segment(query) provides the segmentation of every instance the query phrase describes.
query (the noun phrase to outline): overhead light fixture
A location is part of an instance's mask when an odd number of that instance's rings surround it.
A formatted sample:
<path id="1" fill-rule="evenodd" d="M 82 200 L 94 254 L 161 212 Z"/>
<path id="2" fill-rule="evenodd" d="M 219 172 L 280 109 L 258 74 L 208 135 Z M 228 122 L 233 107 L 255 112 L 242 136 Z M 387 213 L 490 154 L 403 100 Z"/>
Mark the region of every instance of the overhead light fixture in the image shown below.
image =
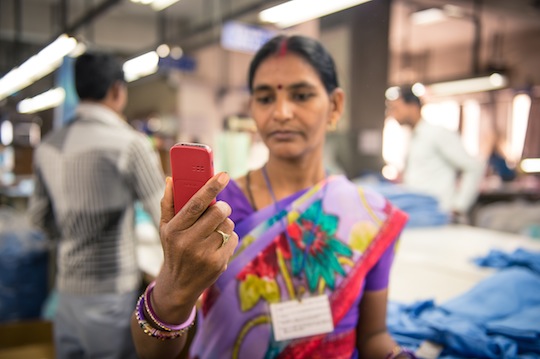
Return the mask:
<path id="1" fill-rule="evenodd" d="M 463 18 L 467 16 L 462 8 L 451 4 L 447 4 L 439 8 L 430 8 L 422 10 L 417 11 L 411 14 L 410 19 L 413 24 L 418 25 L 425 25 L 432 24 L 440 22 L 447 20 L 451 18 Z"/>
<path id="2" fill-rule="evenodd" d="M 123 65 L 123 69 L 126 81 L 131 82 L 143 77 L 150 75 L 158 71 L 158 67 L 159 61 L 159 57 L 156 51 L 151 51 L 149 52 L 127 61 Z"/>
<path id="3" fill-rule="evenodd" d="M 179 1 L 180 0 L 154 0 L 151 4 L 152 9 L 155 11 L 160 11 L 170 6 Z"/>
<path id="4" fill-rule="evenodd" d="M 259 19 L 264 22 L 272 23 L 281 28 L 285 28 L 310 20 L 324 16 L 370 1 L 371 0 L 292 0 L 259 12 Z"/>
<path id="5" fill-rule="evenodd" d="M 17 109 L 19 113 L 29 114 L 48 109 L 53 108 L 62 104 L 65 98 L 65 92 L 63 88 L 59 87 L 60 88 L 55 88 L 38 95 L 32 98 L 27 98 L 23 100 L 17 105 Z"/>
<path id="6" fill-rule="evenodd" d="M 8 120 L 1 122 L 0 129 L 0 141 L 4 146 L 8 146 L 12 144 L 13 142 L 14 133 L 13 126 L 12 122 Z"/>
<path id="7" fill-rule="evenodd" d="M 59 67 L 64 57 L 72 52 L 76 47 L 78 43 L 76 39 L 67 35 L 63 34 L 37 54 L 31 57 L 18 67 L 13 69 L 0 79 L 0 100 L 1 100 L 26 87 L 47 75 Z"/>
<path id="8" fill-rule="evenodd" d="M 385 92 L 385 98 L 390 101 L 393 101 L 398 99 L 400 95 L 401 89 L 397 86 L 393 86 L 388 88 Z M 411 90 L 415 96 L 420 97 L 424 96 L 426 92 L 426 88 L 424 84 L 420 83 L 417 82 L 411 86 Z"/>
<path id="9" fill-rule="evenodd" d="M 135 3 L 139 3 L 145 5 L 150 5 L 154 11 L 160 11 L 170 6 L 179 1 L 180 0 L 131 0 L 131 2 Z"/>
<path id="10" fill-rule="evenodd" d="M 523 172 L 528 173 L 540 173 L 540 158 L 528 158 L 521 161 L 520 166 Z"/>
<path id="11" fill-rule="evenodd" d="M 78 42 L 74 49 L 67 55 L 72 58 L 76 58 L 80 56 L 86 52 L 87 48 L 86 44 L 85 44 L 82 42 Z"/>
<path id="12" fill-rule="evenodd" d="M 423 25 L 430 24 L 442 21 L 448 19 L 445 13 L 442 9 L 436 8 L 430 8 L 428 9 L 422 10 L 412 13 L 410 17 L 411 22 L 416 25 Z"/>
<path id="13" fill-rule="evenodd" d="M 488 76 L 472 78 L 460 80 L 436 83 L 428 85 L 425 84 L 426 94 L 433 96 L 448 96 L 487 91 L 502 89 L 508 85 L 508 77 L 499 73 L 494 73 Z"/>

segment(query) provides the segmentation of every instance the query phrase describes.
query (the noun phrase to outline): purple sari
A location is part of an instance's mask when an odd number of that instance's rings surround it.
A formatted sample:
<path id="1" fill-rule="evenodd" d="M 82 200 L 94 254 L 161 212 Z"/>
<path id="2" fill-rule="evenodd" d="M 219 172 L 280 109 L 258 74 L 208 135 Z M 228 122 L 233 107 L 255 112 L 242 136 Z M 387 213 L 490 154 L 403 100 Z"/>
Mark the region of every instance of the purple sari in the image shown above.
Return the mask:
<path id="1" fill-rule="evenodd" d="M 312 358 L 316 357 L 349 358 L 356 354 L 356 329 L 358 318 L 358 306 L 364 290 L 379 290 L 387 287 L 390 266 L 393 258 L 394 245 L 406 221 L 406 215 L 391 205 L 382 195 L 362 189 L 342 176 L 332 176 L 312 188 L 295 194 L 277 203 L 255 212 L 236 184 L 232 181 L 219 199 L 228 202 L 234 210 L 231 217 L 236 224 L 235 230 L 241 241 L 226 271 L 205 294 L 199 317 L 196 337 L 191 347 L 191 358 Z M 297 299 L 299 287 L 306 288 L 306 295 L 328 295 L 335 330 L 329 333 L 291 340 L 275 341 L 273 334 L 268 304 Z"/>

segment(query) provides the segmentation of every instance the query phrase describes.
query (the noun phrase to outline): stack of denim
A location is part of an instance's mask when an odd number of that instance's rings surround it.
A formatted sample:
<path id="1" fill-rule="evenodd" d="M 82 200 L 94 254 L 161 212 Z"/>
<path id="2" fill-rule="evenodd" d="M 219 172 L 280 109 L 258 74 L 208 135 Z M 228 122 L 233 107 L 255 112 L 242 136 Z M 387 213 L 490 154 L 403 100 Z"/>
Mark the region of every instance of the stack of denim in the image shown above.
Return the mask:
<path id="1" fill-rule="evenodd" d="M 467 292 L 440 305 L 428 300 L 411 304 L 389 303 L 388 326 L 390 332 L 400 344 L 413 348 L 419 346 L 422 341 L 427 340 L 443 345 L 444 349 L 440 358 L 470 358 L 525 359 L 540 358 L 540 274 L 520 265 L 503 269 L 482 281 Z"/>
<path id="2" fill-rule="evenodd" d="M 409 220 L 407 224 L 407 228 L 432 227 L 445 225 L 450 222 L 450 218 L 448 214 L 440 210 L 437 199 L 429 195 L 412 191 L 402 186 L 387 182 L 380 182 L 376 183 L 357 180 L 356 182 L 364 187 L 373 189 L 387 198 L 394 205 L 405 212 L 409 215 Z"/>

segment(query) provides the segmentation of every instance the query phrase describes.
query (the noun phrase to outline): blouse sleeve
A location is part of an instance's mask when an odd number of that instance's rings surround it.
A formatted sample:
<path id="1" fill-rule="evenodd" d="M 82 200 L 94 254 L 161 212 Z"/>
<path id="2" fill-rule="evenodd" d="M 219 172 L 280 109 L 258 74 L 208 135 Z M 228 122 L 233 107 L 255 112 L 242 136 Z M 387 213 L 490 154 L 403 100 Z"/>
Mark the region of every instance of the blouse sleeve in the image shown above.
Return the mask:
<path id="1" fill-rule="evenodd" d="M 365 290 L 370 291 L 375 291 L 384 289 L 388 287 L 390 270 L 393 262 L 395 250 L 395 245 L 397 241 L 394 241 L 386 250 L 378 261 L 369 272 L 366 277 L 366 281 Z"/>

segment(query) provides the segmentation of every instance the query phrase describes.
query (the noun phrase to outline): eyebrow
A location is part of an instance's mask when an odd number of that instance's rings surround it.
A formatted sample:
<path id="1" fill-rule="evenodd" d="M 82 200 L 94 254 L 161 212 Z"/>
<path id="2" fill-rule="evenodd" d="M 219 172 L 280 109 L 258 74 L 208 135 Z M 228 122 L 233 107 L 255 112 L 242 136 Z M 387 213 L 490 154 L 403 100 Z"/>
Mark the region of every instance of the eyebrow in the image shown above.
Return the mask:
<path id="1" fill-rule="evenodd" d="M 304 88 L 308 88 L 312 89 L 316 87 L 310 83 L 305 81 L 301 81 L 301 82 L 291 84 L 285 87 L 289 90 L 295 90 Z M 265 84 L 261 84 L 263 85 L 259 85 L 254 88 L 253 92 L 266 91 L 270 91 L 274 90 L 275 87 Z"/>

